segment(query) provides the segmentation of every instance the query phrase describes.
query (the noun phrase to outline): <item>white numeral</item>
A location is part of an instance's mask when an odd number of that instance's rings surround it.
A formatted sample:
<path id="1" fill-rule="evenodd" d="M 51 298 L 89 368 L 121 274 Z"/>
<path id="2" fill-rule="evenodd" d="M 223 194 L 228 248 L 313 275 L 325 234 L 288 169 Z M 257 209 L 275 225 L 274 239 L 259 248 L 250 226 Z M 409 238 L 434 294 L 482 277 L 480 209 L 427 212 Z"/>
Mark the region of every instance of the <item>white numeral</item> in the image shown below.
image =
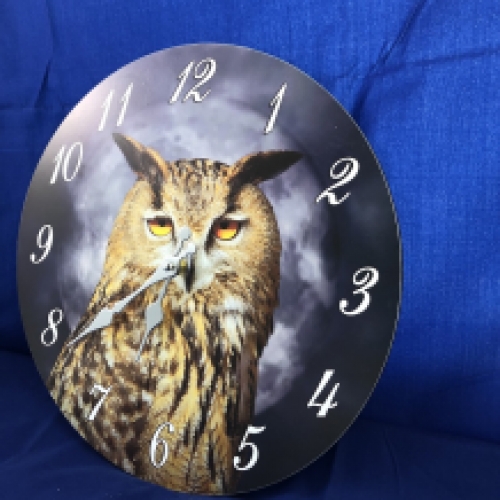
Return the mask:
<path id="1" fill-rule="evenodd" d="M 46 346 L 50 346 L 54 344 L 58 338 L 58 334 L 57 327 L 62 321 L 63 317 L 63 313 L 61 309 L 55 308 L 49 312 L 48 317 L 48 327 L 43 330 L 41 334 L 41 340 L 42 344 Z M 47 334 L 51 331 L 51 339 L 47 341 Z M 54 317 L 57 313 L 57 319 Z"/>
<path id="2" fill-rule="evenodd" d="M 359 287 L 353 293 L 354 295 L 358 294 L 362 294 L 362 300 L 358 307 L 351 311 L 347 311 L 348 303 L 347 299 L 342 299 L 339 304 L 340 311 L 347 316 L 352 316 L 357 315 L 365 311 L 368 307 L 371 301 L 371 297 L 367 290 L 373 287 L 379 281 L 379 274 L 378 270 L 372 267 L 363 267 L 356 271 L 353 276 L 353 284 Z"/>
<path id="3" fill-rule="evenodd" d="M 133 87 L 133 82 L 127 88 L 121 99 L 122 105 L 120 113 L 117 122 L 116 126 L 118 127 L 122 125 Z M 105 100 L 102 106 L 104 110 L 99 126 L 98 131 L 102 131 L 105 126 L 113 98 L 114 90 L 111 90 Z"/>
<path id="4" fill-rule="evenodd" d="M 80 168 L 82 160 L 83 154 L 83 144 L 80 142 L 75 142 L 69 149 L 65 155 L 66 146 L 62 146 L 54 160 L 56 165 L 52 176 L 49 184 L 54 184 L 56 181 L 60 171 L 62 170 L 62 176 L 65 181 L 69 182 L 74 179 L 78 172 Z M 73 153 L 78 148 L 78 155 L 75 166 L 73 167 L 73 171 L 71 175 L 69 175 L 68 170 L 69 162 L 71 157 Z"/>
<path id="5" fill-rule="evenodd" d="M 121 126 L 123 122 L 126 110 L 129 102 L 133 87 L 133 83 L 131 83 L 124 94 L 121 99 L 122 104 L 123 103 L 117 123 L 117 127 Z"/>
<path id="6" fill-rule="evenodd" d="M 152 464 L 155 468 L 159 468 L 164 465 L 168 458 L 168 446 L 167 442 L 163 439 L 159 437 L 160 434 L 165 427 L 167 427 L 169 433 L 174 433 L 174 428 L 171 423 L 167 422 L 159 426 L 155 433 L 151 442 L 150 451 L 150 459 Z M 158 462 L 156 459 L 157 449 L 160 444 L 163 448 L 162 459 Z"/>
<path id="7" fill-rule="evenodd" d="M 53 243 L 53 227 L 47 224 L 42 226 L 37 235 L 37 244 L 39 248 L 43 250 L 42 254 L 37 258 L 34 252 L 30 254 L 30 259 L 33 264 L 38 264 L 44 260 L 48 255 L 52 247 Z"/>
<path id="8" fill-rule="evenodd" d="M 101 107 L 105 109 L 104 110 L 98 129 L 98 131 L 102 131 L 104 128 L 107 118 L 112 100 L 114 94 L 114 90 L 111 90 L 108 95 L 103 104 Z"/>
<path id="9" fill-rule="evenodd" d="M 283 99 L 287 86 L 286 82 L 282 86 L 273 99 L 269 104 L 273 109 L 272 113 L 267 123 L 264 133 L 266 134 L 270 133 L 273 129 L 275 121 Z"/>
<path id="10" fill-rule="evenodd" d="M 96 415 L 103 403 L 106 398 L 112 387 L 111 385 L 108 389 L 107 387 L 107 389 L 102 386 L 98 384 L 95 384 L 93 388 L 90 390 L 91 394 L 95 394 L 95 390 L 100 392 L 104 394 L 103 395 L 98 402 L 90 414 L 88 418 L 89 422 L 94 420 Z"/>
<path id="11" fill-rule="evenodd" d="M 307 406 L 310 407 L 317 407 L 321 408 L 318 410 L 317 417 L 325 417 L 328 411 L 337 407 L 338 402 L 333 402 L 334 397 L 335 397 L 339 387 L 340 383 L 335 383 L 335 384 L 324 403 L 317 403 L 316 400 L 327 384 L 333 375 L 335 371 L 330 369 L 325 371 L 321 380 L 317 388 Z"/>
<path id="12" fill-rule="evenodd" d="M 249 461 L 247 465 L 240 468 L 241 458 L 237 456 L 234 457 L 233 462 L 235 468 L 240 471 L 245 471 L 250 469 L 255 466 L 258 459 L 259 454 L 257 446 L 253 443 L 245 441 L 250 434 L 260 434 L 265 430 L 265 426 L 263 427 L 254 427 L 250 425 L 247 429 L 238 450 L 240 452 L 246 447 L 251 447 L 251 456 Z"/>
<path id="13" fill-rule="evenodd" d="M 324 191 L 317 197 L 316 202 L 318 202 L 325 197 L 327 197 L 328 202 L 333 205 L 338 205 L 344 202 L 349 196 L 351 192 L 347 192 L 343 197 L 338 198 L 334 190 L 352 181 L 358 173 L 360 168 L 359 162 L 355 158 L 349 157 L 338 159 L 338 161 L 330 168 L 330 176 L 333 180 L 338 181 Z M 345 163 L 344 167 L 340 172 L 336 173 L 336 167 Z"/>
<path id="14" fill-rule="evenodd" d="M 193 97 L 194 102 L 201 102 L 210 93 L 210 89 L 207 90 L 203 96 L 201 96 L 197 89 L 198 89 L 210 80 L 216 72 L 216 61 L 211 58 L 206 58 L 201 61 L 195 66 L 193 61 L 182 71 L 178 78 L 180 82 L 171 98 L 170 103 L 175 103 L 178 99 L 189 75 L 194 65 L 194 77 L 196 80 L 200 80 L 185 96 L 182 102 L 186 102 L 191 97 Z"/>

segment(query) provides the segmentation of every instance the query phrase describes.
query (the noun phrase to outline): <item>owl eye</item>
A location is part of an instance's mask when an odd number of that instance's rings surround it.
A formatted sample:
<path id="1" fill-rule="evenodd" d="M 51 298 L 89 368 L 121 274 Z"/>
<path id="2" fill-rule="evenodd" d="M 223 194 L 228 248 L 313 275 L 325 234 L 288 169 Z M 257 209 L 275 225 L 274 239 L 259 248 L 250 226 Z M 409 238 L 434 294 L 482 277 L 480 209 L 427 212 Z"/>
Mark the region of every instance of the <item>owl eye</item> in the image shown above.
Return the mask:
<path id="1" fill-rule="evenodd" d="M 241 228 L 241 222 L 236 220 L 226 219 L 220 219 L 214 223 L 213 230 L 214 235 L 217 239 L 226 241 L 231 240 L 238 234 Z"/>
<path id="2" fill-rule="evenodd" d="M 157 216 L 157 217 L 147 219 L 147 225 L 149 230 L 154 236 L 161 237 L 167 236 L 171 233 L 173 226 L 172 220 L 170 218 L 166 217 Z"/>

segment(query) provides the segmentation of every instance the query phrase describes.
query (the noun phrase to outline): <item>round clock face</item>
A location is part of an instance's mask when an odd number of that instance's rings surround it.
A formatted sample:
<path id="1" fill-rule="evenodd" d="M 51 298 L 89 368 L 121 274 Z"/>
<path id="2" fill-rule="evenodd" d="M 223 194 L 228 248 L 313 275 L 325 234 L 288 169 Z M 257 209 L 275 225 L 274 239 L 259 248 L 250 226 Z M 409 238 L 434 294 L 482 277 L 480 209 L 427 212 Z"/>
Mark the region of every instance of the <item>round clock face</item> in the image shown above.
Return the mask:
<path id="1" fill-rule="evenodd" d="M 74 108 L 48 144 L 31 182 L 23 212 L 18 245 L 18 287 L 25 332 L 36 364 L 56 404 L 80 435 L 113 464 L 138 477 L 174 490 L 214 494 L 244 492 L 272 484 L 298 471 L 331 447 L 356 417 L 376 383 L 392 342 L 400 297 L 401 264 L 397 222 L 386 182 L 369 145 L 351 118 L 327 92 L 299 70 L 273 57 L 243 47 L 203 44 L 164 50 L 129 64 L 99 84 Z"/>

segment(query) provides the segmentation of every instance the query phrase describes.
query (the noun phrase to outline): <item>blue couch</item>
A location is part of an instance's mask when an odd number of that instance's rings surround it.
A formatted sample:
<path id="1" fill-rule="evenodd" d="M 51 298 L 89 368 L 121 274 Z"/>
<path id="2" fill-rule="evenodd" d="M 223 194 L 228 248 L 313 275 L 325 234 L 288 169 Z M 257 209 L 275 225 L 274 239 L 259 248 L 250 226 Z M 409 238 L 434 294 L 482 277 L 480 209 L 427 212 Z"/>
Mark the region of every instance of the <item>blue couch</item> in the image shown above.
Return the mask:
<path id="1" fill-rule="evenodd" d="M 15 271 L 17 230 L 24 196 L 39 158 L 59 123 L 82 96 L 111 72 L 142 55 L 173 45 L 205 41 L 246 45 L 273 54 L 301 68 L 329 90 L 353 116 L 369 140 L 384 169 L 396 205 L 402 233 L 404 268 L 403 304 L 392 352 L 378 387 L 357 421 L 333 449 L 294 477 L 268 489 L 249 494 L 248 498 L 300 498 L 354 500 L 500 499 L 500 173 L 500 4 L 494 0 L 458 1 L 444 0 L 318 1 L 278 0 L 247 2 L 243 0 L 125 1 L 84 0 L 75 4 L 62 0 L 2 0 L 0 7 L 0 190 L 0 499 L 150 499 L 189 498 L 140 481 L 115 468 L 81 440 L 57 410 L 36 371 L 25 340 L 17 301 Z"/>

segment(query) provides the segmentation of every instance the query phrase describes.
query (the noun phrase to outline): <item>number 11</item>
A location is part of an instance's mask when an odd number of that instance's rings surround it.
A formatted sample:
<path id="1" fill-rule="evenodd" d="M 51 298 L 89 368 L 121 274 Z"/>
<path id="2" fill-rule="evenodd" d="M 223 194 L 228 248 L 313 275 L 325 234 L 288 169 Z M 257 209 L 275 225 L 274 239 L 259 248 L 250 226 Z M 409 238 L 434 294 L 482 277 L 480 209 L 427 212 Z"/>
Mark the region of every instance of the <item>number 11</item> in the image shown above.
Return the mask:
<path id="1" fill-rule="evenodd" d="M 130 83 L 126 90 L 121 99 L 122 105 L 121 111 L 117 121 L 116 127 L 120 127 L 123 122 L 125 114 L 133 88 L 133 83 Z M 109 93 L 102 106 L 104 110 L 99 126 L 98 131 L 102 131 L 104 129 L 112 102 L 114 94 L 114 90 L 111 90 Z"/>

